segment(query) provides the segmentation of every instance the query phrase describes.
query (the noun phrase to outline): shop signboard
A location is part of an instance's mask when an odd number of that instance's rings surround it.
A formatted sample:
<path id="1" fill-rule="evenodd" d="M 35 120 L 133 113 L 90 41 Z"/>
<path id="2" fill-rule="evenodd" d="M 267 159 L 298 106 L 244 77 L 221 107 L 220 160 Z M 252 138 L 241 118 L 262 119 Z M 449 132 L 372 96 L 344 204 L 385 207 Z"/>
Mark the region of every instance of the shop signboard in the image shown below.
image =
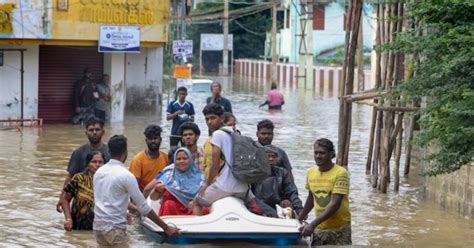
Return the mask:
<path id="1" fill-rule="evenodd" d="M 140 53 L 140 26 L 113 26 L 101 25 L 100 28 L 99 48 L 99 52 L 132 53 Z"/>

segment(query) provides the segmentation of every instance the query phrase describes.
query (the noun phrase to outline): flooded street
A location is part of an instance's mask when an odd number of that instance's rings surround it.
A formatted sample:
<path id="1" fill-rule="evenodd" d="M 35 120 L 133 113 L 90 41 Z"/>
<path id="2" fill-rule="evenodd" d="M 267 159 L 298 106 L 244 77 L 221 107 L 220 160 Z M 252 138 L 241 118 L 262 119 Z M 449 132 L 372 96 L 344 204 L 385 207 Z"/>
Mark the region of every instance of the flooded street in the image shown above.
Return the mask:
<path id="1" fill-rule="evenodd" d="M 83 127 L 66 125 L 47 125 L 42 128 L 25 128 L 20 131 L 15 128 L 0 130 L 0 247 L 30 246 L 55 247 L 96 245 L 92 232 L 81 231 L 65 232 L 62 227 L 63 215 L 56 212 L 55 207 L 66 172 L 66 168 L 71 152 L 86 141 Z M 352 214 L 352 239 L 354 245 L 426 247 L 474 247 L 474 222 L 442 211 L 432 204 L 423 200 L 419 192 L 420 181 L 412 170 L 411 178 L 401 180 L 399 193 L 380 194 L 372 189 L 369 179 L 365 174 L 365 164 L 370 124 L 371 109 L 365 106 L 354 105 L 350 160 L 349 168 L 351 181 L 350 198 L 350 207 Z M 224 83 L 224 96 L 231 100 L 237 120 L 237 127 L 244 135 L 255 137 L 257 122 L 265 118 L 271 119 L 276 126 L 273 144 L 285 149 L 290 159 L 298 188 L 302 199 L 306 198 L 307 192 L 304 187 L 306 169 L 314 164 L 312 153 L 312 145 L 315 139 L 325 137 L 337 143 L 338 101 L 336 95 L 326 91 L 322 93 L 300 90 L 288 84 L 278 86 L 285 93 L 286 103 L 282 112 L 269 112 L 264 108 L 259 109 L 257 105 L 262 104 L 270 84 L 245 82 Z M 145 147 L 143 132 L 146 125 L 159 122 L 165 132 L 161 148 L 167 149 L 169 144 L 168 136 L 172 124 L 164 118 L 168 96 L 164 95 L 164 106 L 161 114 L 127 114 L 124 124 L 106 125 L 105 142 L 112 134 L 123 133 L 129 138 L 129 163 L 132 157 Z M 140 224 L 136 223 L 128 228 L 131 234 L 131 245 L 137 247 L 158 245 L 150 235 L 146 234 Z M 197 123 L 203 131 L 199 142 L 203 144 L 207 131 L 201 111 L 204 106 L 206 94 L 196 94 L 190 93 L 188 98 L 195 106 Z M 194 247 L 206 247 L 205 243 Z"/>

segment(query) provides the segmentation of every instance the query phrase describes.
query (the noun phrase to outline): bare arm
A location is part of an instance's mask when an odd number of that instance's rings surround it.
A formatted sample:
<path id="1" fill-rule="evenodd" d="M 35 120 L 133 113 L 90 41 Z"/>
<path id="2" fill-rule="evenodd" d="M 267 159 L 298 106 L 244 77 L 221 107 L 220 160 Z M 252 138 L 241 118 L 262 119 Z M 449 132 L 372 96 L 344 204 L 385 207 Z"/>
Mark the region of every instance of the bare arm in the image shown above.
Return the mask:
<path id="1" fill-rule="evenodd" d="M 156 179 L 154 179 L 148 184 L 146 185 L 143 191 L 143 194 L 146 199 L 147 198 L 153 190 L 155 186 L 158 182 Z"/>
<path id="2" fill-rule="evenodd" d="M 72 199 L 72 195 L 69 193 L 63 191 L 63 193 L 60 200 L 61 205 L 65 219 L 64 224 L 64 229 L 67 231 L 71 231 L 73 226 L 73 223 L 71 214 L 70 203 Z"/>
<path id="3" fill-rule="evenodd" d="M 207 180 L 207 185 L 210 185 L 218 174 L 219 173 L 221 156 L 221 150 L 218 146 L 212 145 L 212 162 L 211 166 Z"/>
<path id="4" fill-rule="evenodd" d="M 314 220 L 309 224 L 304 226 L 302 230 L 302 234 L 303 236 L 307 236 L 311 235 L 311 234 L 317 226 L 334 215 L 339 208 L 340 208 L 342 201 L 344 195 L 338 194 L 333 194 L 332 196 L 330 205 Z"/>
<path id="5" fill-rule="evenodd" d="M 312 192 L 308 192 L 308 196 L 305 203 L 302 211 L 300 212 L 299 217 L 299 221 L 301 222 L 306 219 L 309 212 L 313 209 L 314 205 L 314 200 Z"/>
<path id="6" fill-rule="evenodd" d="M 63 184 L 62 189 L 60 194 L 59 199 L 56 205 L 56 209 L 59 213 L 63 212 L 62 205 L 62 199 L 65 192 L 64 191 L 64 187 L 69 184 L 69 183 L 72 179 L 73 175 L 69 173 L 68 173 Z"/>
<path id="7" fill-rule="evenodd" d="M 149 212 L 147 216 L 149 218 L 155 223 L 163 229 L 167 236 L 176 236 L 180 234 L 180 230 L 178 228 L 169 226 L 160 218 L 158 216 L 155 212 L 153 210 Z"/>

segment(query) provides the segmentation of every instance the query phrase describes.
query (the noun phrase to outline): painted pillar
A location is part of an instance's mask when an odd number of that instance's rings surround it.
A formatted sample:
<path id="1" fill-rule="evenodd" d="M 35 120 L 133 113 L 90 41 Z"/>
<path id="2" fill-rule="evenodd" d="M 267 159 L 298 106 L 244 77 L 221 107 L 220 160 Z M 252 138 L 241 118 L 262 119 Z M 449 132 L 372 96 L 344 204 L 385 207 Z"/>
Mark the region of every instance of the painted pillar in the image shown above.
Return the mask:
<path id="1" fill-rule="evenodd" d="M 125 76 L 126 78 L 125 69 L 125 54 L 115 53 L 109 53 L 104 55 L 104 73 L 111 75 L 110 76 L 110 83 L 111 103 L 110 122 L 112 123 L 123 122 L 124 118 L 124 114 L 126 99 Z"/>
<path id="2" fill-rule="evenodd" d="M 154 110 L 161 110 L 162 101 L 163 83 L 163 48 L 148 48 L 147 51 L 146 76 L 146 84 L 154 91 L 156 96 L 155 100 L 151 99 L 151 104 L 150 102 L 152 108 L 157 108 Z"/>

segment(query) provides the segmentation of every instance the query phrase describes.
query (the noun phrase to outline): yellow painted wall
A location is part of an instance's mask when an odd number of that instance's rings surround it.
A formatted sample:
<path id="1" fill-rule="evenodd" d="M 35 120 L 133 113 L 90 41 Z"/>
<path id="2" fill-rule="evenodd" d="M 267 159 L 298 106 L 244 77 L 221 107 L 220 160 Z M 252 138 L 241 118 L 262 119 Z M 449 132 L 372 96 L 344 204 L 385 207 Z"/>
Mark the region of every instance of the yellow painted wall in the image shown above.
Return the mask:
<path id="1" fill-rule="evenodd" d="M 7 3 L 3 4 L 0 4 L 0 33 L 10 33 L 13 31 L 12 24 L 12 19 L 11 17 L 12 13 L 11 13 L 14 8 L 15 8 L 15 4 L 11 3 Z"/>
<path id="2" fill-rule="evenodd" d="M 27 44 L 47 44 L 78 45 L 96 45 L 99 38 L 99 25 L 126 25 L 141 26 L 141 46 L 156 47 L 161 45 L 167 41 L 167 26 L 169 11 L 169 0 L 26 0 L 0 0 L 0 44 L 9 44 L 14 41 L 16 45 Z M 20 1 L 29 3 L 20 5 Z"/>
<path id="3" fill-rule="evenodd" d="M 68 0 L 52 0 L 52 35 L 51 39 L 68 40 L 93 40 L 97 41 L 99 36 L 99 25 L 137 25 L 141 27 L 141 42 L 167 42 L 167 32 L 166 27 L 168 20 L 169 4 L 169 0 Z M 58 4 L 64 8 L 62 10 L 58 8 Z"/>

